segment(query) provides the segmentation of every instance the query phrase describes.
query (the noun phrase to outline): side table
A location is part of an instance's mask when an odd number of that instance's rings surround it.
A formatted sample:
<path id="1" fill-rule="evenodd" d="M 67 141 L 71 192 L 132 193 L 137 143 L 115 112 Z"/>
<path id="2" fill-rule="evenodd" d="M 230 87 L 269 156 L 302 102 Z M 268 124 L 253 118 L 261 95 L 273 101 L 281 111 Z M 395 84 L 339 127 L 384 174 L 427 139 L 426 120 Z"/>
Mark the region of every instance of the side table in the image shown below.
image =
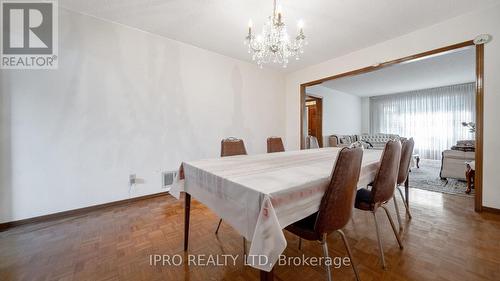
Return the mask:
<path id="1" fill-rule="evenodd" d="M 467 186 L 466 193 L 468 194 L 470 193 L 472 188 L 473 188 L 474 183 L 475 171 L 475 161 L 470 161 L 472 162 L 466 162 L 466 176 Z"/>

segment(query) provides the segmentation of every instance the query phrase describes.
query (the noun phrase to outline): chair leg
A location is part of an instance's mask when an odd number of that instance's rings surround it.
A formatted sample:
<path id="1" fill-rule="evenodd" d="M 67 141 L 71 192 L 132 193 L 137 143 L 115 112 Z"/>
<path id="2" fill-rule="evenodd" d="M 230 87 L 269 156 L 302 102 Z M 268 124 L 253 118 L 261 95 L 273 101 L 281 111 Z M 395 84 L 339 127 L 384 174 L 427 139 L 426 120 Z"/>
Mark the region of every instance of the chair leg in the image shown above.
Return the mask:
<path id="1" fill-rule="evenodd" d="M 410 176 L 408 173 L 407 178 L 404 184 L 405 190 L 405 203 L 408 209 L 407 208 L 409 214 L 409 212 L 410 202 L 410 197 L 409 190 L 410 186 L 409 185 L 409 180 Z M 409 218 L 411 219 L 411 215 L 410 214 Z"/>
<path id="2" fill-rule="evenodd" d="M 399 192 L 403 201 L 403 202 L 405 206 L 407 216 L 408 214 L 409 219 L 411 219 L 412 218 L 408 204 L 408 203 L 400 187 L 398 185 L 397 189 Z"/>
<path id="3" fill-rule="evenodd" d="M 300 251 L 302 248 L 302 239 L 303 238 L 299 237 L 298 248 Z"/>
<path id="4" fill-rule="evenodd" d="M 243 245 L 244 257 L 247 253 L 246 245 L 247 247 L 246 243 L 247 245 L 246 240 L 246 239 L 247 238 L 243 237 Z"/>
<path id="5" fill-rule="evenodd" d="M 326 233 L 322 235 L 324 236 L 323 237 L 321 242 L 323 250 L 323 254 L 326 260 L 329 256 L 328 252 L 328 248 L 326 239 L 327 237 Z M 330 263 L 327 263 L 326 266 L 326 270 L 328 281 L 332 281 L 331 272 Z"/>
<path id="6" fill-rule="evenodd" d="M 397 216 L 398 223 L 399 227 L 399 230 L 402 231 L 403 229 L 401 218 L 398 205 L 395 194 L 394 193 L 393 198 L 395 209 Z"/>
<path id="7" fill-rule="evenodd" d="M 356 277 L 356 280 L 358 281 L 360 280 L 358 271 L 353 260 L 353 257 L 351 249 L 345 235 L 343 231 L 339 229 L 337 231 L 340 235 L 341 236 L 347 251 L 349 256 L 352 268 Z"/>
<path id="8" fill-rule="evenodd" d="M 218 234 L 218 232 L 222 222 L 222 219 L 220 219 L 218 225 L 216 229 L 215 234 Z"/>
<path id="9" fill-rule="evenodd" d="M 378 222 L 376 217 L 376 213 L 374 210 L 372 213 L 374 218 L 376 229 L 377 236 L 379 247 L 380 258 L 381 258 L 382 264 L 384 271 L 386 268 L 385 258 L 384 256 L 382 244 L 380 232 Z"/>
<path id="10" fill-rule="evenodd" d="M 246 239 L 247 238 L 243 237 L 243 252 L 245 256 L 247 252 L 246 249 Z M 222 222 L 222 219 L 220 219 L 217 227 L 215 233 L 217 235 Z"/>
<path id="11" fill-rule="evenodd" d="M 388 218 L 394 233 L 398 242 L 400 249 L 403 249 L 403 245 L 399 236 L 398 231 L 397 233 L 396 228 L 391 216 L 386 206 L 382 205 L 381 207 L 384 209 L 386 214 Z"/>

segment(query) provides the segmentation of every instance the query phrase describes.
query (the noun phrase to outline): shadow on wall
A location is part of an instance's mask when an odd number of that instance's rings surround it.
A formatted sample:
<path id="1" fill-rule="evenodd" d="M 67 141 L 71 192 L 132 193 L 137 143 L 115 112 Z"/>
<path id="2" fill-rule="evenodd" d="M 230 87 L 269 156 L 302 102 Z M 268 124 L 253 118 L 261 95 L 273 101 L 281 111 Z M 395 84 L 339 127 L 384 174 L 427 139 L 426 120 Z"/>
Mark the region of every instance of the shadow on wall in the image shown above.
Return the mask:
<path id="1" fill-rule="evenodd" d="M 240 68 L 238 66 L 234 66 L 231 73 L 231 84 L 233 95 L 233 108 L 232 121 L 231 126 L 227 128 L 225 132 L 227 137 L 233 136 L 234 137 L 243 138 L 247 149 L 253 146 L 250 129 L 245 127 L 245 118 L 243 112 L 243 80 Z"/>
<path id="2" fill-rule="evenodd" d="M 0 223 L 11 221 L 13 216 L 12 203 L 13 199 L 12 180 L 12 156 L 11 150 L 12 146 L 11 125 L 11 93 L 9 80 L 5 71 L 0 70 Z"/>
<path id="3" fill-rule="evenodd" d="M 177 154 L 173 157 L 176 161 L 175 165 L 180 165 L 182 161 L 199 157 L 202 153 L 203 146 L 201 138 L 199 140 L 190 128 L 194 127 L 188 113 L 186 94 L 183 83 L 182 70 L 180 59 L 182 56 L 177 43 L 165 42 L 165 46 L 158 52 L 153 51 L 150 55 L 152 60 L 163 61 L 169 62 L 168 66 L 163 64 L 158 65 L 155 69 L 150 69 L 151 73 L 157 75 L 156 80 L 165 83 L 158 87 L 157 91 L 161 93 L 162 101 L 160 104 L 163 104 L 159 110 L 162 114 L 162 121 L 167 125 L 161 139 L 168 147 L 177 148 L 170 152 Z M 162 110 L 162 108 L 173 108 L 172 114 Z M 171 159 L 172 157 L 169 153 L 165 153 L 164 159 Z M 158 59 L 158 57 L 163 57 L 163 59 Z"/>

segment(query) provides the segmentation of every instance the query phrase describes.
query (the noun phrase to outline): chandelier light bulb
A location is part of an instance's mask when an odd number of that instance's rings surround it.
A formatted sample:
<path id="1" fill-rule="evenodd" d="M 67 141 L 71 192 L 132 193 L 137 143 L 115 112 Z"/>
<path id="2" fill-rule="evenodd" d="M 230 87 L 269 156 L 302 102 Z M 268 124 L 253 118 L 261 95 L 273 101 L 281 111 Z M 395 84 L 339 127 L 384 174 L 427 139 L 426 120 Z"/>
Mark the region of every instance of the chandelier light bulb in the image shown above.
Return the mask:
<path id="1" fill-rule="evenodd" d="M 248 35 L 246 39 L 246 41 L 250 41 L 251 39 L 252 33 L 253 23 L 251 19 L 249 19 L 248 24 Z"/>
<path id="2" fill-rule="evenodd" d="M 300 19 L 297 24 L 297 27 L 300 29 L 298 30 L 302 30 L 304 27 L 304 21 L 301 19 Z"/>
<path id="3" fill-rule="evenodd" d="M 281 5 L 278 5 L 276 11 L 276 12 L 279 18 L 280 17 L 283 15 L 283 10 Z"/>

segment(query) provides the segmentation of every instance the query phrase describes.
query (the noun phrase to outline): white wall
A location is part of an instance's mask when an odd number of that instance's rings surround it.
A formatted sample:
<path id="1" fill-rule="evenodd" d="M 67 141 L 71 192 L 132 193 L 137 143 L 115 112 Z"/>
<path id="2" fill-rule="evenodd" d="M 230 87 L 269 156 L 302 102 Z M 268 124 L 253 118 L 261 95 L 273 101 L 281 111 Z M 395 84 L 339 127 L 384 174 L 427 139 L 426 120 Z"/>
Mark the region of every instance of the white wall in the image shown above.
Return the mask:
<path id="1" fill-rule="evenodd" d="M 269 70 L 260 70 L 256 66 L 168 39 L 61 9 L 60 13 L 59 70 L 26 71 L 4 70 L 0 71 L 0 222 L 18 220 L 153 193 L 161 192 L 161 171 L 177 170 L 183 160 L 219 156 L 221 138 L 228 136 L 244 137 L 249 153 L 265 153 L 267 137 L 273 135 L 281 136 L 285 134 L 284 74 Z M 128 178 L 133 172 L 144 181 L 129 193 Z"/>
<path id="2" fill-rule="evenodd" d="M 360 97 L 338 91 L 320 85 L 316 85 L 306 88 L 306 93 L 318 97 L 322 97 L 323 105 L 323 114 L 322 127 L 324 139 L 324 146 L 328 146 L 328 136 L 334 134 L 339 134 L 343 135 L 348 134 L 361 134 L 361 115 L 362 106 Z"/>
<path id="3" fill-rule="evenodd" d="M 500 173 L 498 173 L 498 159 L 500 159 L 500 148 L 498 141 L 500 134 L 500 116 L 498 112 L 500 100 L 500 73 L 500 5 L 488 9 L 475 12 L 457 17 L 449 20 L 411 33 L 322 63 L 287 75 L 286 87 L 287 107 L 287 149 L 295 149 L 300 147 L 300 113 L 299 108 L 300 84 L 337 74 L 365 67 L 378 62 L 383 62 L 473 39 L 477 34 L 488 33 L 493 36 L 494 40 L 485 46 L 485 89 L 484 104 L 485 108 L 484 157 L 484 178 L 483 205 L 495 208 L 500 208 Z"/>

